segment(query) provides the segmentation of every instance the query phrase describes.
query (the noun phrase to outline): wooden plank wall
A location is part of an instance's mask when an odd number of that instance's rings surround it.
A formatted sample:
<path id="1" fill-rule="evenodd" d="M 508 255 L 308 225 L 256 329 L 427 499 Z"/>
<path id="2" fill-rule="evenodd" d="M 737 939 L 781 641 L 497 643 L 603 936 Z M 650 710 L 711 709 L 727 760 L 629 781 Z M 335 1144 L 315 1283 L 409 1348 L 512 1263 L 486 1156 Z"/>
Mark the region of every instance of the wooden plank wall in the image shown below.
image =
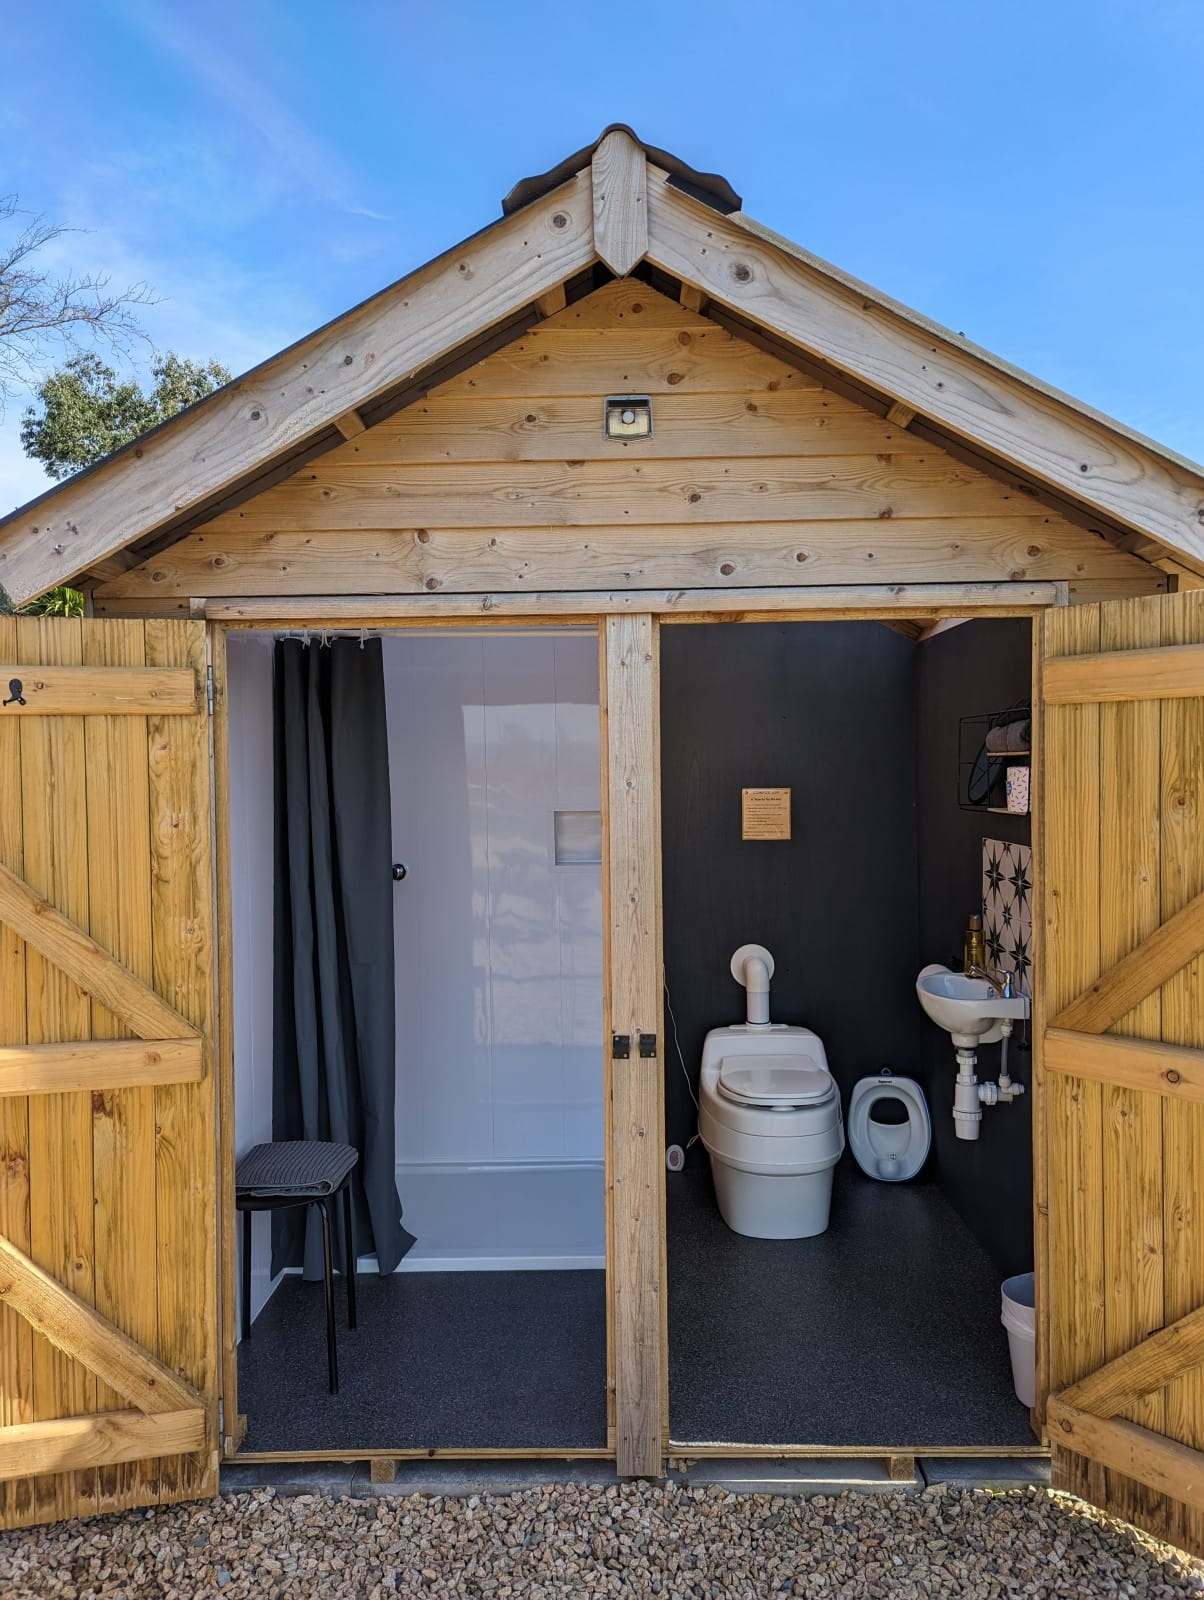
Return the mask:
<path id="1" fill-rule="evenodd" d="M 1040 1073 L 1048 1213 L 1049 1388 L 1056 1393 L 1204 1302 L 1204 1257 L 1199 1220 L 1204 1216 L 1204 1105 L 1063 1073 Z M 1204 888 L 1204 699 L 1046 705 L 1044 710 L 1044 977 L 1046 1015 L 1054 1015 Z M 1204 641 L 1204 593 L 1130 600 L 1052 612 L 1045 619 L 1045 658 Z M 1060 1483 L 1175 1543 L 1201 1549 L 1204 1517 L 1078 1455 L 1055 1450 Z M 1196 1046 L 1204 1044 L 1204 959 L 1197 959 L 1115 1025 L 1111 1033 Z M 1130 1420 L 1192 1446 L 1204 1446 L 1204 1372 L 1197 1368 L 1122 1412 Z"/>
<path id="2" fill-rule="evenodd" d="M 96 590 L 98 608 L 192 596 L 400 593 L 824 585 L 848 583 L 1053 579 L 1146 585 L 1162 578 L 1147 564 L 856 404 L 638 282 L 620 279 L 561 312 L 387 421 L 361 432 L 292 476 Z M 602 397 L 630 392 L 652 397 L 655 430 L 650 440 L 618 442 L 603 437 Z"/>
<path id="3" fill-rule="evenodd" d="M 214 1077 L 206 1042 L 203 1081 L 0 1097 L 0 1232 L 51 1274 L 207 1396 L 215 1392 Z M 126 715 L 0 718 L 0 860 L 87 931 L 208 1036 L 211 1029 L 211 894 L 208 726 L 205 715 Z M 215 1453 L 209 1448 L 197 1453 L 0 1482 L 0 1525 L 12 1525 L 213 1493 Z M 45 664 L 204 667 L 205 629 L 198 623 L 0 618 L 0 653 L 7 662 Z M 0 923 L 0 1045 L 129 1037 L 130 1029 L 56 967 Z M 6 1308 L 0 1308 L 0 1425 L 122 1409 L 129 1403 Z"/>

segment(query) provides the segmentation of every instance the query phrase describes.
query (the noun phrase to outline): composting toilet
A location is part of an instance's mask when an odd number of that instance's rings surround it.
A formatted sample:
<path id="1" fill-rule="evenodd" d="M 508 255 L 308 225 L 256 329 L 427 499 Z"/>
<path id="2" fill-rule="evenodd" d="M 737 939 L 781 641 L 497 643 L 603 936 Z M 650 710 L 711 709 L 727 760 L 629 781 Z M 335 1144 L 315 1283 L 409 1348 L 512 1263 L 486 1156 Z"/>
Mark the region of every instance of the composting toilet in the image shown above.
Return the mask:
<path id="1" fill-rule="evenodd" d="M 733 971 L 749 992 L 749 1022 L 711 1030 L 706 1036 L 701 1063 L 699 1133 L 710 1158 L 718 1206 L 725 1223 L 736 1233 L 766 1239 L 806 1238 L 822 1233 L 828 1226 L 834 1167 L 844 1148 L 841 1102 L 820 1038 L 809 1028 L 770 1024 L 768 1020 L 768 981 L 773 969 L 772 957 L 758 946 L 744 946 L 733 958 Z"/>
<path id="2" fill-rule="evenodd" d="M 901 1182 L 917 1175 L 929 1153 L 931 1138 L 930 1116 L 923 1090 L 914 1079 L 895 1076 L 889 1068 L 883 1068 L 877 1076 L 862 1078 L 853 1088 L 848 1107 L 848 1136 L 850 1148 L 861 1170 L 871 1177 L 890 1182 Z"/>

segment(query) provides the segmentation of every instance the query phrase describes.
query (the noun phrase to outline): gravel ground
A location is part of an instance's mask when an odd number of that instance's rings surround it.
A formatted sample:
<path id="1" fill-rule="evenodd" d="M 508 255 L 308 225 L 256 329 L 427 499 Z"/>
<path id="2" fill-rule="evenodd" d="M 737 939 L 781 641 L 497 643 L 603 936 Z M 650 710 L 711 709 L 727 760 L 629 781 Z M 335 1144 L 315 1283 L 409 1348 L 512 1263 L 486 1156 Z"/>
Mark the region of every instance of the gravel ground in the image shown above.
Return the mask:
<path id="1" fill-rule="evenodd" d="M 376 1498 L 281 1497 L 265 1489 L 202 1503 L 0 1536 L 0 1594 L 9 1600 L 31 1597 L 156 1597 L 185 1600 L 286 1597 L 290 1600 L 381 1600 L 392 1596 L 455 1595 L 552 1600 L 614 1595 L 887 1597 L 891 1600 L 975 1600 L 979 1597 L 1198 1597 L 1204 1594 L 1204 1568 L 1075 1502 L 1042 1490 L 999 1492 L 932 1488 L 918 1494 L 790 1499 L 695 1488 L 627 1484 L 603 1488 L 569 1484 L 497 1496 Z"/>

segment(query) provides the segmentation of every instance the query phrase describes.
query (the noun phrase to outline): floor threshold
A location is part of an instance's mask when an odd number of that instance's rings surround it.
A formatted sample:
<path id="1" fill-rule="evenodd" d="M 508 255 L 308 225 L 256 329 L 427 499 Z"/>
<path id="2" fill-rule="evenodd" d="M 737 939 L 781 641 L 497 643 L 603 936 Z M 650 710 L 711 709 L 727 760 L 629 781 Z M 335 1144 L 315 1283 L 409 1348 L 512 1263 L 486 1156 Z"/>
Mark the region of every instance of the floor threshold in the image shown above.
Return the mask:
<path id="1" fill-rule="evenodd" d="M 903 1457 L 831 1456 L 819 1458 L 716 1457 L 674 1461 L 664 1481 L 674 1485 L 717 1488 L 738 1493 L 804 1497 L 845 1493 L 913 1493 L 942 1482 L 960 1488 L 1016 1489 L 1049 1485 L 1049 1457 L 1034 1453 L 1030 1455 L 920 1456 L 910 1462 L 910 1476 L 897 1476 Z M 226 1463 L 221 1469 L 221 1493 L 232 1494 L 267 1488 L 280 1495 L 315 1494 L 356 1497 L 421 1495 L 460 1498 L 483 1494 L 504 1495 L 542 1486 L 577 1484 L 608 1486 L 620 1482 L 612 1461 L 604 1459 L 459 1459 L 444 1457 L 437 1459 L 396 1458 L 392 1482 L 375 1481 L 371 1459 Z"/>

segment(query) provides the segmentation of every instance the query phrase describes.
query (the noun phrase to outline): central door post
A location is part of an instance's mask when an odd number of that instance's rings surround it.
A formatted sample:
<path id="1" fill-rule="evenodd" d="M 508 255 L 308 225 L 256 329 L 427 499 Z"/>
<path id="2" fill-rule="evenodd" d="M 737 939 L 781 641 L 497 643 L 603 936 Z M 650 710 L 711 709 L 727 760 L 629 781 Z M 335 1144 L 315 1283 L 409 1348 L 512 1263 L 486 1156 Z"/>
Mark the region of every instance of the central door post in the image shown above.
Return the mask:
<path id="1" fill-rule="evenodd" d="M 611 1378 L 614 1389 L 616 1468 L 622 1476 L 661 1476 L 667 1429 L 667 1317 L 665 1287 L 665 1169 L 663 1157 L 662 990 L 658 623 L 651 615 L 615 615 L 601 623 L 602 790 L 604 811 L 605 977 L 608 1104 L 608 1284 Z"/>

